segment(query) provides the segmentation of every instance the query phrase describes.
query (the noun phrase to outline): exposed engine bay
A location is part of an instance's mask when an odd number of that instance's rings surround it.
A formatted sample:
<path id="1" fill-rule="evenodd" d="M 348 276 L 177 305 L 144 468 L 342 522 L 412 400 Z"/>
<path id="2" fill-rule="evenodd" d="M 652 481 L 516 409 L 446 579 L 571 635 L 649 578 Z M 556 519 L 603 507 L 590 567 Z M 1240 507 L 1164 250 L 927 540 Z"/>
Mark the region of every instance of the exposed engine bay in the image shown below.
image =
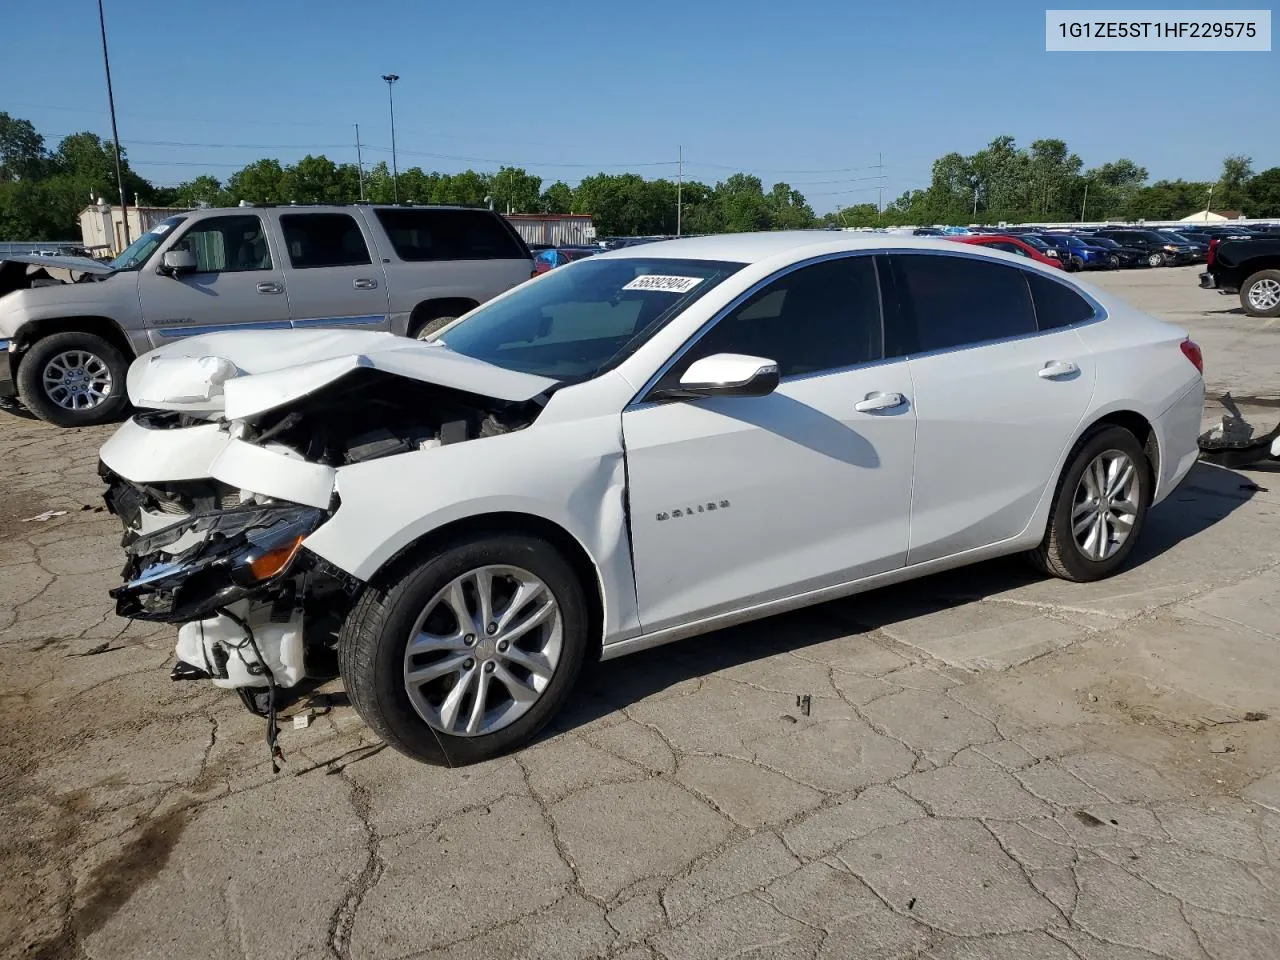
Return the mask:
<path id="1" fill-rule="evenodd" d="M 75 283 L 100 281 L 111 272 L 109 267 L 86 258 L 31 255 L 7 256 L 0 260 L 0 297 L 19 290 L 48 286 L 60 286 L 69 282 Z M 69 281 L 49 273 L 50 267 L 69 276 Z"/>

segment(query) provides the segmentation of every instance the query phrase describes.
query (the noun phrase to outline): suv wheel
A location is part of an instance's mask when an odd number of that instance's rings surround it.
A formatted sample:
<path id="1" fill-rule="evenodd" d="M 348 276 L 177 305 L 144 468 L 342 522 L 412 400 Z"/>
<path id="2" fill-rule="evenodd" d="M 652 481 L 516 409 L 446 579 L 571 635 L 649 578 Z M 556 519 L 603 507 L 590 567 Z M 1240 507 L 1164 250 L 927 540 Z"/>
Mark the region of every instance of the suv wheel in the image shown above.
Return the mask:
<path id="1" fill-rule="evenodd" d="M 1166 261 L 1164 254 L 1157 252 L 1151 252 L 1147 258 L 1147 262 L 1150 267 L 1157 267 L 1165 265 Z"/>
<path id="2" fill-rule="evenodd" d="M 1052 575 L 1075 582 L 1097 581 L 1113 574 L 1128 558 L 1142 528 L 1153 495 L 1151 469 L 1143 448 L 1133 434 L 1122 427 L 1105 425 L 1080 441 L 1059 481 L 1045 538 L 1029 558 L 1037 567 Z"/>
<path id="3" fill-rule="evenodd" d="M 422 762 L 452 765 L 483 761 L 529 742 L 562 707 L 580 671 L 589 645 L 590 619 L 583 588 L 570 565 L 550 543 L 523 535 L 485 535 L 457 542 L 403 572 L 388 586 L 367 588 L 344 623 L 339 642 L 340 670 L 353 706 L 374 731 L 396 749 Z"/>
<path id="4" fill-rule="evenodd" d="M 80 427 L 104 423 L 120 418 L 127 408 L 126 379 L 128 360 L 119 349 L 103 338 L 86 332 L 73 331 L 49 335 L 36 341 L 20 360 L 16 378 L 19 395 L 28 410 L 41 419 L 62 427 Z"/>
<path id="5" fill-rule="evenodd" d="M 1280 317 L 1280 270 L 1262 270 L 1247 278 L 1239 293 L 1242 306 L 1249 315 L 1269 318 Z"/>

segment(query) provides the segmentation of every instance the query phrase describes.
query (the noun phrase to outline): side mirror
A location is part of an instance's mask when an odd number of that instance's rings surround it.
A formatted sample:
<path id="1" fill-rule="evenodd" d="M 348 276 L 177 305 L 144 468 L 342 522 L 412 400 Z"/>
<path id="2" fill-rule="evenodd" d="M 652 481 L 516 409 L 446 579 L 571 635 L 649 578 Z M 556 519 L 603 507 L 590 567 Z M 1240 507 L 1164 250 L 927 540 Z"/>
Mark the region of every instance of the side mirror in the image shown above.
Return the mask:
<path id="1" fill-rule="evenodd" d="M 772 393 L 781 381 L 777 363 L 770 359 L 738 354 L 720 353 L 695 361 L 684 373 L 676 387 L 656 390 L 649 399 L 696 399 L 704 397 L 761 397 Z"/>
<path id="2" fill-rule="evenodd" d="M 195 272 L 197 265 L 194 253 L 186 249 L 171 249 L 164 254 L 161 268 L 162 272 L 172 275 Z"/>

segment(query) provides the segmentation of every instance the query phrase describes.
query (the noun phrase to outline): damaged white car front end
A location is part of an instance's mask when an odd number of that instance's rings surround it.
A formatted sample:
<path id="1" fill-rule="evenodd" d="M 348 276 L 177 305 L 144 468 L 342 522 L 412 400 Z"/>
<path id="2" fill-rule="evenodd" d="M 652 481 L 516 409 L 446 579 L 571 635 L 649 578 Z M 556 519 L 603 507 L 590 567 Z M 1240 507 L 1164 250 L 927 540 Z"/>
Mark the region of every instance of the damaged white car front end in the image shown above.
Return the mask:
<path id="1" fill-rule="evenodd" d="M 135 362 L 127 378 L 131 400 L 140 411 L 103 446 L 99 460 L 108 508 L 125 524 L 123 584 L 112 591 L 119 616 L 179 624 L 173 679 L 203 679 L 239 692 L 249 708 L 264 715 L 274 710 L 277 690 L 298 686 L 310 676 L 331 676 L 336 633 L 361 580 L 308 548 L 308 540 L 341 509 L 337 475 L 343 467 L 521 429 L 537 416 L 554 381 L 496 368 L 431 346 L 376 332 L 229 333 L 195 338 L 151 352 Z"/>

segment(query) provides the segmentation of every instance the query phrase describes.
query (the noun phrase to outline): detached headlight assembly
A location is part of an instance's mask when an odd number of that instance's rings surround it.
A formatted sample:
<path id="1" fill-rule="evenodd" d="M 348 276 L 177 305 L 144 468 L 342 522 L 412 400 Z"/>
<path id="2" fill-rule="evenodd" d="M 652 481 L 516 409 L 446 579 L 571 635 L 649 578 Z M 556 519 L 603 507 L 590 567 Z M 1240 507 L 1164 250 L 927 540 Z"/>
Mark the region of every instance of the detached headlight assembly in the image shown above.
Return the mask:
<path id="1" fill-rule="evenodd" d="M 316 508 L 289 504 L 241 507 L 222 512 L 191 517 L 169 527 L 137 539 L 127 546 L 130 555 L 123 572 L 125 584 L 111 591 L 119 615 L 139 619 L 181 622 L 201 618 L 262 588 L 285 575 L 295 563 L 304 539 L 326 520 L 325 512 Z"/>

